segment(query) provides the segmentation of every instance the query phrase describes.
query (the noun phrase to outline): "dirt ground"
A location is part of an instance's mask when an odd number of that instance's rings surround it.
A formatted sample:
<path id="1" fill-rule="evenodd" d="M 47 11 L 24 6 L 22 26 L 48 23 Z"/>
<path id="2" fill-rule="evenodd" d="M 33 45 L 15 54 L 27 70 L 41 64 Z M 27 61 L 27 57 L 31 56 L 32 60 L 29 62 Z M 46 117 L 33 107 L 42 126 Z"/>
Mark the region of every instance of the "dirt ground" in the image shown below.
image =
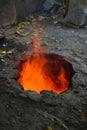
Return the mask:
<path id="1" fill-rule="evenodd" d="M 33 26 L 32 24 L 24 26 L 23 33 L 28 33 L 27 37 L 22 35 L 22 36 L 18 35 L 16 31 L 17 25 L 9 29 L 1 29 L 0 32 L 4 34 L 6 36 L 6 40 L 5 43 L 1 43 L 0 46 L 0 130 L 87 130 L 87 29 L 76 29 L 68 27 L 58 24 L 52 20 L 48 19 L 41 22 L 40 23 L 40 36 L 43 42 L 43 48 L 44 48 L 50 53 L 54 53 L 65 56 L 72 64 L 74 69 L 76 72 L 72 80 L 72 83 L 68 91 L 65 92 L 59 95 L 55 93 L 46 91 L 42 91 L 40 95 L 34 92 L 26 91 L 23 90 L 16 80 L 18 76 L 17 64 L 16 63 L 20 60 L 20 56 L 33 48 L 29 41 L 33 31 Z"/>

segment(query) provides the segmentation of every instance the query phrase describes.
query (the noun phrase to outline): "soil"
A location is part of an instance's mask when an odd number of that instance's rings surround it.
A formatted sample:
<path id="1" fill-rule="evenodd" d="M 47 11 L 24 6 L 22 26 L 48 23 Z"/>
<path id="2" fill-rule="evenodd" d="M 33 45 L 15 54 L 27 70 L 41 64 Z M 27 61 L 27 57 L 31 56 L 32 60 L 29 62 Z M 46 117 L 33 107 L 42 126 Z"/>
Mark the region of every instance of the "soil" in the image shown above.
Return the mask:
<path id="1" fill-rule="evenodd" d="M 29 35 L 25 37 L 21 36 L 16 33 L 15 34 L 17 25 L 9 29 L 4 29 L 0 30 L 0 31 L 4 36 L 5 34 L 6 39 L 5 43 L 0 43 L 0 130 L 87 130 L 87 32 L 86 28 L 84 29 L 77 29 L 66 27 L 62 25 L 58 24 L 57 25 L 53 24 L 53 20 L 49 19 L 50 20 L 45 20 L 40 23 L 40 32 L 41 32 L 40 36 L 43 42 L 42 46 L 50 53 L 53 53 L 61 55 L 67 58 L 69 62 L 71 62 L 76 73 L 75 74 L 72 79 L 72 83 L 68 91 L 65 92 L 60 94 L 59 95 L 53 92 L 46 91 L 42 91 L 40 95 L 35 92 L 29 91 L 24 91 L 20 85 L 17 81 L 18 73 L 17 66 L 21 59 L 22 61 L 22 55 L 28 51 L 32 50 L 32 45 L 30 43 L 30 38 L 32 34 L 33 30 L 33 25 L 31 24 L 24 27 L 24 33 L 29 32 Z"/>

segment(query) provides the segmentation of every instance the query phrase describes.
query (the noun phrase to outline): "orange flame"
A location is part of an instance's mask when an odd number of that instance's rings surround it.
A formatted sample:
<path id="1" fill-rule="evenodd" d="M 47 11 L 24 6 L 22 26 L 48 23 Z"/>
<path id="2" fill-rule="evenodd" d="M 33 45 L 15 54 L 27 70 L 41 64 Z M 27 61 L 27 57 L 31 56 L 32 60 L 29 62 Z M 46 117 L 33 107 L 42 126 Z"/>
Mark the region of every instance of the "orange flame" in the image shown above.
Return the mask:
<path id="1" fill-rule="evenodd" d="M 20 72 L 19 70 L 19 76 L 18 81 L 22 86 L 24 89 L 25 90 L 37 91 L 35 92 L 39 93 L 43 90 L 53 91 L 59 94 L 62 92 L 66 91 L 68 88 L 71 80 L 72 74 L 72 67 L 70 63 L 67 64 L 67 61 L 62 57 L 55 54 L 52 55 L 52 54 L 45 53 L 41 46 L 42 43 L 39 37 L 38 38 L 38 34 L 35 34 L 32 38 L 32 43 L 34 47 L 32 52 L 26 56 L 26 57 L 25 61 L 21 63 L 22 68 Z M 70 72 L 71 69 L 71 74 Z"/>

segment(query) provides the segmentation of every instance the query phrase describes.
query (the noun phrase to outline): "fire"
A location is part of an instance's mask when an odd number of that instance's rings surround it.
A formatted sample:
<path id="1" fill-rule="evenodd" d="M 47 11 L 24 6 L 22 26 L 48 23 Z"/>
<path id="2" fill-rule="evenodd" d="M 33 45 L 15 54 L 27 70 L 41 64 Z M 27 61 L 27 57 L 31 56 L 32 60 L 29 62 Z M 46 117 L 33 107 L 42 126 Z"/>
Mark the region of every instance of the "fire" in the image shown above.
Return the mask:
<path id="1" fill-rule="evenodd" d="M 52 54 L 46 53 L 44 49 L 41 46 L 42 43 L 39 37 L 38 38 L 38 34 L 35 34 L 32 38 L 33 50 L 28 54 L 27 54 L 25 59 L 23 60 L 25 61 L 21 63 L 21 70 L 19 72 L 18 82 L 21 84 L 24 89 L 24 90 L 28 90 L 35 91 L 38 93 L 39 93 L 43 90 L 53 91 L 59 94 L 67 90 L 69 87 L 71 80 L 72 77 L 74 73 L 73 69 L 71 64 L 64 59 L 63 57 L 56 54 Z"/>

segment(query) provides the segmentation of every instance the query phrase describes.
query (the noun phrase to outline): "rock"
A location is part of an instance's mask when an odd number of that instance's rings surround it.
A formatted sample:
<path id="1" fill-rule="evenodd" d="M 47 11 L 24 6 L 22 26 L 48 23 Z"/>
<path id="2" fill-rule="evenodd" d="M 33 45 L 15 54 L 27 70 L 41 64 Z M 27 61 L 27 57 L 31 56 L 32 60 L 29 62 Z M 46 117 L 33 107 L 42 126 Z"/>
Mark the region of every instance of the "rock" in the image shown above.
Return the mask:
<path id="1" fill-rule="evenodd" d="M 29 16 L 30 13 L 32 16 L 32 13 L 36 13 L 36 11 L 38 11 L 42 9 L 43 4 L 42 4 L 44 0 L 15 0 L 15 2 L 17 13 L 17 17 L 19 17 L 26 18 L 24 17 Z"/>
<path id="2" fill-rule="evenodd" d="M 85 44 L 87 44 L 87 41 L 84 41 Z"/>
<path id="3" fill-rule="evenodd" d="M 57 94 L 51 91 L 43 91 L 41 92 L 42 98 L 42 100 L 43 102 L 52 106 L 56 106 L 56 105 L 60 104 L 60 101 L 58 97 L 59 97 Z"/>
<path id="4" fill-rule="evenodd" d="M 36 101 L 41 101 L 42 97 L 41 99 L 41 95 L 36 93 L 37 92 L 31 91 L 25 91 L 25 92 L 28 98 L 29 97 L 31 100 Z"/>
<path id="5" fill-rule="evenodd" d="M 0 0 L 0 26 L 7 26 L 15 23 L 16 19 L 16 10 L 15 5 L 13 0 L 8 0 L 10 1 L 6 0 Z"/>
<path id="6" fill-rule="evenodd" d="M 86 25 L 87 23 L 87 0 L 70 0 L 69 5 L 68 13 L 65 19 L 67 20 L 65 21 L 67 21 L 74 24 L 81 26 Z"/>

